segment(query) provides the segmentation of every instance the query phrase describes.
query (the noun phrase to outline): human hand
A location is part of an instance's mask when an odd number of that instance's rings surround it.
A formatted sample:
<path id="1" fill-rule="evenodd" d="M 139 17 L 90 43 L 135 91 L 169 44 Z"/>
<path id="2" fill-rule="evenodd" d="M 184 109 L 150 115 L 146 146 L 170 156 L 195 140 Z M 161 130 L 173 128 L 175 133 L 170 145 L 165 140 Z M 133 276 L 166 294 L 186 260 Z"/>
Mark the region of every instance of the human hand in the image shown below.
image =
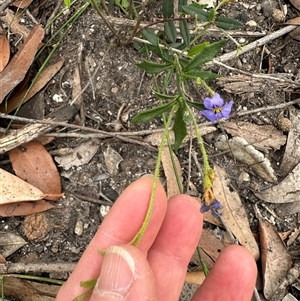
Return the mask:
<path id="1" fill-rule="evenodd" d="M 184 195 L 177 195 L 168 200 L 161 184 L 157 185 L 154 208 L 150 222 L 138 248 L 128 244 L 140 229 L 147 210 L 153 182 L 153 178 L 143 177 L 126 188 L 113 206 L 67 281 L 60 290 L 55 301 L 70 301 L 86 290 L 80 286 L 80 282 L 95 279 L 99 279 L 89 300 L 90 301 L 110 301 L 114 300 L 139 301 L 147 300 L 170 301 L 178 301 L 181 292 L 185 277 L 187 266 L 200 238 L 202 229 L 203 217 L 200 211 L 200 204 L 190 196 Z M 249 301 L 252 295 L 256 278 L 256 265 L 252 256 L 244 247 L 233 245 L 223 250 L 214 266 L 207 277 L 191 301 Z M 98 249 L 107 251 L 104 257 L 98 253 Z"/>

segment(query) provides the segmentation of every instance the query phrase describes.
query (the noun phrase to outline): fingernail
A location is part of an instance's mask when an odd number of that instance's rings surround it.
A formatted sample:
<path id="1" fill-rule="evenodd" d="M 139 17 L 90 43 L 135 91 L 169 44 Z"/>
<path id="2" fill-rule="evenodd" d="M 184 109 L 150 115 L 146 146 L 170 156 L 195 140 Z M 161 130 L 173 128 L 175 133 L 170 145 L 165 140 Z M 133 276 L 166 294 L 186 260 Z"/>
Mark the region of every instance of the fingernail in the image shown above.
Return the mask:
<path id="1" fill-rule="evenodd" d="M 96 291 L 97 295 L 104 296 L 109 300 L 121 300 L 125 297 L 129 290 L 134 279 L 135 267 L 135 263 L 133 259 L 129 253 L 121 247 L 117 246 L 113 246 L 108 248 L 104 256 L 100 274 L 98 281 L 96 285 Z"/>

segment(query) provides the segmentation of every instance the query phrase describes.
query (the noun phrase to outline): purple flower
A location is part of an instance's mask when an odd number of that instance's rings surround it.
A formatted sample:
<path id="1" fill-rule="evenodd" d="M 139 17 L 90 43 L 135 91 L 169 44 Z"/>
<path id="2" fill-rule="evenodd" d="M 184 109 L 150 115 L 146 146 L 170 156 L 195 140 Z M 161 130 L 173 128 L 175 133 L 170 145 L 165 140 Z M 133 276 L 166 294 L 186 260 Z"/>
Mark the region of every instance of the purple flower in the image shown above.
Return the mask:
<path id="1" fill-rule="evenodd" d="M 219 201 L 218 200 L 214 200 L 210 205 L 207 205 L 203 204 L 200 209 L 200 212 L 203 213 L 208 211 L 211 210 L 212 215 L 216 217 L 220 216 L 218 215 L 218 211 L 221 209 L 221 205 Z"/>
<path id="2" fill-rule="evenodd" d="M 229 101 L 228 103 L 224 105 L 224 101 L 223 100 L 218 93 L 215 93 L 212 98 L 206 97 L 204 100 L 204 105 L 206 109 L 199 112 L 213 123 L 217 120 L 221 118 L 223 118 L 227 119 L 229 116 L 233 103 L 233 101 Z"/>

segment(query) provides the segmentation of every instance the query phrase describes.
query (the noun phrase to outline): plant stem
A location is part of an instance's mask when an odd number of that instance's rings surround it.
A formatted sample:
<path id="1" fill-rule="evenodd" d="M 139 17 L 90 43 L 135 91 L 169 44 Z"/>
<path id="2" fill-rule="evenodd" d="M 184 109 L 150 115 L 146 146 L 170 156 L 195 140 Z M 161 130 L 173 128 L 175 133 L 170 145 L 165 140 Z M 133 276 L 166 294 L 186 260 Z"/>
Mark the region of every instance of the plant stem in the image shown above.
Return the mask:
<path id="1" fill-rule="evenodd" d="M 159 172 L 161 161 L 162 153 L 165 143 L 166 137 L 168 136 L 169 132 L 168 127 L 169 129 L 174 114 L 175 112 L 175 106 L 174 106 L 171 111 L 168 117 L 168 119 L 164 130 L 159 148 L 158 155 L 155 168 L 153 185 L 152 187 L 150 199 L 147 212 L 144 220 L 142 225 L 140 229 L 136 235 L 130 243 L 137 247 L 139 244 L 144 235 L 145 231 L 146 231 L 150 221 L 152 214 L 154 206 L 155 200 L 156 191 L 159 174 Z"/>

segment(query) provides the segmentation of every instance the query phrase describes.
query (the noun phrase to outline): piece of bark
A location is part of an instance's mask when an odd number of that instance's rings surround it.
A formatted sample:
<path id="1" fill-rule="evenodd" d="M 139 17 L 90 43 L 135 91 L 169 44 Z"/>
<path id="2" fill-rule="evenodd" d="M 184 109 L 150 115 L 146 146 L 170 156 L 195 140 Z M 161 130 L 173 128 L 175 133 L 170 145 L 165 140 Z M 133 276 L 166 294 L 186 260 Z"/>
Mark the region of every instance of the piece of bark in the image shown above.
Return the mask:
<path id="1" fill-rule="evenodd" d="M 75 105 L 66 105 L 62 107 L 46 116 L 43 120 L 48 121 L 52 121 L 51 124 L 40 123 L 32 124 L 27 125 L 20 129 L 16 132 L 10 133 L 0 139 L 0 154 L 5 153 L 12 149 L 30 141 L 48 132 L 57 127 L 54 121 L 66 121 L 72 118 L 78 111 L 78 107 Z M 0 117 L 6 115 L 0 113 Z"/>

